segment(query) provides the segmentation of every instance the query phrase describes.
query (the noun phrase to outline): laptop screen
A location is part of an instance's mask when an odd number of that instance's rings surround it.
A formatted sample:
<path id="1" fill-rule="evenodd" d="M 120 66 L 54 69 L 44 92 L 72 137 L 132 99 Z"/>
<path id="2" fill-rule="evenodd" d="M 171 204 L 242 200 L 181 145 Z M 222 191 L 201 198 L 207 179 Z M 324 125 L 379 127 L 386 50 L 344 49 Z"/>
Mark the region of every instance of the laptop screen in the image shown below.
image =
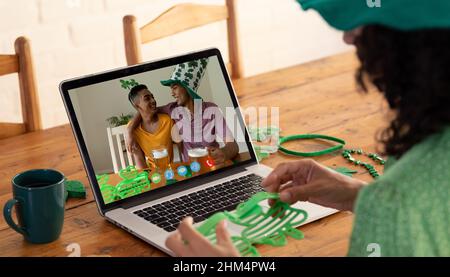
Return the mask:
<path id="1" fill-rule="evenodd" d="M 229 91 L 218 56 L 212 55 L 147 70 L 137 73 L 130 71 L 130 75 L 122 74 L 117 78 L 95 82 L 68 90 L 68 95 L 98 184 L 104 205 L 112 203 L 151 191 L 163 189 L 169 186 L 188 185 L 187 180 L 200 176 L 250 160 L 249 144 L 245 139 L 245 127 L 238 114 L 236 101 Z"/>

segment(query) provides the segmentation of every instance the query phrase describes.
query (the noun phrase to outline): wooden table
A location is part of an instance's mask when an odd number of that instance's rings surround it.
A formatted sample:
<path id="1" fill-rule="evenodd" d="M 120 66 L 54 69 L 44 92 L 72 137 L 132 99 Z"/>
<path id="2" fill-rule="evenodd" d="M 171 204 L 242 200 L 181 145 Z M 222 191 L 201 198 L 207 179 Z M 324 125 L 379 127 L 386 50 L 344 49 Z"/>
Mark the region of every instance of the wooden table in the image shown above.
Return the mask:
<path id="1" fill-rule="evenodd" d="M 357 93 L 354 77 L 355 69 L 359 66 L 354 52 L 334 56 L 313 62 L 244 79 L 234 81 L 234 86 L 243 109 L 249 106 L 280 106 L 280 125 L 283 134 L 318 133 L 345 138 L 348 147 L 360 147 L 367 151 L 376 151 L 375 132 L 385 125 L 383 116 L 386 105 L 380 94 L 373 92 L 366 94 Z M 66 246 L 72 243 L 78 243 L 81 248 L 81 255 L 142 256 L 166 256 L 162 252 L 104 220 L 99 214 L 90 189 L 86 200 L 68 200 L 63 231 L 61 237 L 55 242 L 43 245 L 33 245 L 25 242 L 21 235 L 8 228 L 2 216 L 0 220 L 0 256 L 67 256 Z M 54 168 L 60 170 L 70 179 L 76 179 L 88 184 L 87 178 L 69 125 L 65 125 L 43 131 L 31 133 L 0 141 L 0 207 L 11 197 L 11 179 L 16 173 L 33 168 Z M 260 253 L 265 256 L 346 256 L 352 226 L 353 214 L 346 212 L 341 212 L 299 228 L 305 233 L 305 239 L 298 241 L 290 239 L 288 245 L 283 247 L 259 246 Z M 343 166 L 352 167 L 342 157 L 335 155 L 327 155 L 315 159 L 328 166 Z M 283 161 L 293 161 L 299 159 L 276 153 L 262 163 L 272 167 Z M 355 177 L 371 182 L 371 177 L 358 167 L 359 172 Z"/>

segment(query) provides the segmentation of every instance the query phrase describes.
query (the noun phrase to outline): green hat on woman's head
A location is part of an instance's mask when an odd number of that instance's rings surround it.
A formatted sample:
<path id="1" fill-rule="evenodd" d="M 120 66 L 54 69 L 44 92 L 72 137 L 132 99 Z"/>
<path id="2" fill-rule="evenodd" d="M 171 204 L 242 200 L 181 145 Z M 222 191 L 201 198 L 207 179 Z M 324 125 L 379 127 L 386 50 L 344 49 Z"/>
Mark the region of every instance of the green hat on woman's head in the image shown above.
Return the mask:
<path id="1" fill-rule="evenodd" d="M 161 84 L 165 86 L 170 86 L 176 84 L 183 86 L 189 94 L 193 99 L 202 99 L 197 93 L 198 88 L 203 77 L 205 73 L 208 62 L 208 58 L 201 59 L 182 63 L 177 65 L 174 70 L 169 80 L 161 80 Z"/>
<path id="2" fill-rule="evenodd" d="M 422 29 L 439 28 L 450 28 L 450 0 L 297 0 L 301 5 L 303 10 L 314 9 L 333 27 L 340 30 L 346 31 L 354 29 L 360 26 L 377 24 L 405 31 Z"/>

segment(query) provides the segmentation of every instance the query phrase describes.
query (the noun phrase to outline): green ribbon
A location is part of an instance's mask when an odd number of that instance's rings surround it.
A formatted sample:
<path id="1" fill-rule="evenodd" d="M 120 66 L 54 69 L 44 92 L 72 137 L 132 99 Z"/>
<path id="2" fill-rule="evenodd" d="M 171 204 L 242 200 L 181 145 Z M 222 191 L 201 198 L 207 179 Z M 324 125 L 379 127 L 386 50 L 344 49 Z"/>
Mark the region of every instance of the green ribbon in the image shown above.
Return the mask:
<path id="1" fill-rule="evenodd" d="M 335 137 L 317 134 L 302 134 L 300 135 L 293 135 L 280 137 L 279 144 L 279 151 L 283 152 L 283 153 L 296 156 L 307 157 L 313 157 L 328 154 L 343 148 L 345 144 L 345 141 L 341 139 Z M 302 140 L 304 139 L 320 139 L 338 142 L 339 144 L 323 150 L 312 152 L 301 152 L 288 149 L 282 146 L 283 143 L 294 140 Z"/>

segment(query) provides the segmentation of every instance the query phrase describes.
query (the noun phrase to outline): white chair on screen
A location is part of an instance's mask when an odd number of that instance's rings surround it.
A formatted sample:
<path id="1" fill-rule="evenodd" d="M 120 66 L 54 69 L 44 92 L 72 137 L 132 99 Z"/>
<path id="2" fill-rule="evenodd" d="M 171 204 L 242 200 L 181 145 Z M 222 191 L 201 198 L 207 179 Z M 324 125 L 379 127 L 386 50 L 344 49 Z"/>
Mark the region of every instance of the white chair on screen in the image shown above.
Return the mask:
<path id="1" fill-rule="evenodd" d="M 125 146 L 127 141 L 126 129 L 127 125 L 123 125 L 116 127 L 112 128 L 108 127 L 107 132 L 108 139 L 111 155 L 114 171 L 114 173 L 118 173 L 120 169 L 123 169 L 130 165 L 134 165 L 134 162 L 131 153 L 122 145 L 122 141 L 125 141 Z M 116 153 L 119 155 L 120 164 L 119 165 Z M 125 159 L 124 152 L 126 152 L 126 161 Z M 117 151 L 116 149 L 117 146 Z"/>
<path id="2" fill-rule="evenodd" d="M 126 148 L 122 146 L 122 137 L 126 146 L 127 134 L 126 129 L 128 125 L 123 125 L 116 127 L 112 128 L 108 127 L 107 130 L 108 139 L 112 160 L 114 171 L 114 173 L 118 173 L 120 169 L 125 168 L 130 165 L 135 165 L 132 155 Z M 174 143 L 173 148 L 173 156 L 174 158 L 173 162 L 181 162 L 180 155 L 178 149 Z M 117 151 L 119 155 L 120 166 L 117 158 L 115 144 L 117 147 Z M 124 152 L 126 152 L 127 159 L 125 159 Z"/>

